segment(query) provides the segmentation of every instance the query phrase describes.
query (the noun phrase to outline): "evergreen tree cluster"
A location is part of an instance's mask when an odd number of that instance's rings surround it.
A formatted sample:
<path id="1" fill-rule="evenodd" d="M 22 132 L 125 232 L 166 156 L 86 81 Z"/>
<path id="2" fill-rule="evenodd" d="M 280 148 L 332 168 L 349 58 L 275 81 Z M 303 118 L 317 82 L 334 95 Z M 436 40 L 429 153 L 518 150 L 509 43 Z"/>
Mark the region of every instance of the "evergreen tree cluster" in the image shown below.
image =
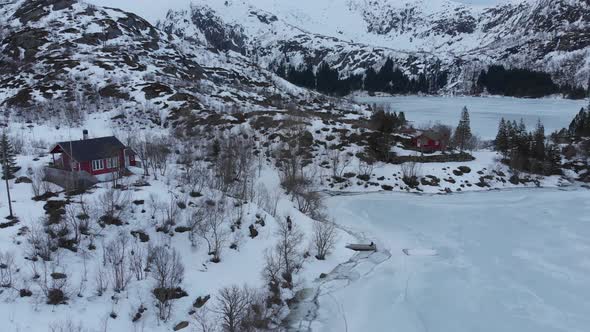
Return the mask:
<path id="1" fill-rule="evenodd" d="M 582 108 L 578 114 L 574 118 L 570 124 L 568 128 L 568 132 L 570 136 L 577 138 L 586 137 L 590 137 L 590 104 L 587 109 Z"/>
<path id="2" fill-rule="evenodd" d="M 403 73 L 400 69 L 396 67 L 391 59 L 388 59 L 384 65 L 377 71 L 371 67 L 367 69 L 365 75 L 351 75 L 346 78 L 340 78 L 340 74 L 338 70 L 330 67 L 327 63 L 322 62 L 315 73 L 312 67 L 308 66 L 302 69 L 291 66 L 280 66 L 277 70 L 277 74 L 292 83 L 300 86 L 316 90 L 326 94 L 343 96 L 355 91 L 363 90 L 370 92 L 382 92 L 394 94 L 423 93 L 435 93 L 447 84 L 447 73 L 443 71 L 437 71 L 431 75 L 421 74 L 416 77 L 411 77 Z"/>
<path id="3" fill-rule="evenodd" d="M 546 143 L 545 132 L 544 126 L 539 119 L 536 128 L 532 132 L 528 132 L 523 120 L 518 123 L 515 121 L 506 121 L 503 117 L 500 122 L 495 142 L 496 151 L 502 152 L 504 158 L 504 162 L 508 163 L 513 169 L 537 174 L 552 175 L 561 173 L 561 157 L 559 149 L 556 144 L 550 144 Z"/>
<path id="4" fill-rule="evenodd" d="M 519 68 L 511 69 L 507 69 L 500 65 L 494 65 L 489 67 L 487 71 L 481 71 L 477 81 L 477 85 L 480 90 L 486 89 L 491 94 L 518 97 L 538 98 L 554 94 L 560 93 L 569 98 L 576 99 L 580 99 L 585 97 L 587 93 L 585 89 L 567 84 L 561 87 L 554 82 L 549 74 L 542 72 Z"/>
<path id="5" fill-rule="evenodd" d="M 384 133 L 392 133 L 406 125 L 407 123 L 404 112 L 396 113 L 398 112 L 388 112 L 382 109 L 378 109 L 375 105 L 374 108 L 375 110 L 372 114 L 370 120 L 370 128 L 377 131 Z"/>
<path id="6" fill-rule="evenodd" d="M 388 162 L 391 156 L 391 147 L 394 141 L 392 134 L 407 124 L 404 112 L 399 113 L 386 111 L 375 106 L 373 106 L 374 110 L 369 121 L 369 127 L 374 130 L 369 136 L 366 151 L 371 158 L 381 161 Z"/>

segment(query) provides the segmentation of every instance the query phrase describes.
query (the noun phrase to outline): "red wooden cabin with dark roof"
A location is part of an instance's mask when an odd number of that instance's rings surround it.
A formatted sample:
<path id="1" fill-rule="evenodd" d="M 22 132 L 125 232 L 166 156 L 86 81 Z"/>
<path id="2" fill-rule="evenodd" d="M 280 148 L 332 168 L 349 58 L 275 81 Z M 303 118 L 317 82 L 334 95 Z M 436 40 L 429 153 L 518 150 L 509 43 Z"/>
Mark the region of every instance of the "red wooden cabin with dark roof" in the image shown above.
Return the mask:
<path id="1" fill-rule="evenodd" d="M 413 147 L 421 151 L 426 152 L 443 151 L 447 148 L 444 144 L 449 138 L 438 132 L 428 130 L 430 131 L 426 131 L 420 132 L 413 136 L 411 142 Z"/>
<path id="2" fill-rule="evenodd" d="M 115 173 L 127 167 L 136 165 L 135 154 L 132 150 L 119 141 L 116 137 L 112 136 L 88 139 L 88 132 L 84 130 L 83 140 L 61 142 L 57 143 L 50 151 L 53 158 L 53 167 L 69 171 L 84 171 L 95 176 L 104 174 Z M 60 154 L 60 157 L 56 159 L 54 154 Z"/>

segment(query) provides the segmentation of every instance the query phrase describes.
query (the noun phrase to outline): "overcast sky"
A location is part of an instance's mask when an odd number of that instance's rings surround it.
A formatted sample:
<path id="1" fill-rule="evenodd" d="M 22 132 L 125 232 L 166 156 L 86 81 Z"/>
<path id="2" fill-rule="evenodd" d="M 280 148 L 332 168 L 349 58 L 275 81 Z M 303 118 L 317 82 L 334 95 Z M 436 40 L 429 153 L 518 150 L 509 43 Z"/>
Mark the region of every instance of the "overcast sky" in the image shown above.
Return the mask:
<path id="1" fill-rule="evenodd" d="M 168 10 L 172 8 L 187 8 L 191 0 L 86 0 L 86 1 L 97 5 L 118 8 L 135 13 L 154 23 L 158 19 L 164 18 Z M 509 0 L 453 0 L 455 1 L 470 4 L 480 4 L 487 5 L 507 1 Z M 213 1 L 224 1 L 222 0 L 210 0 Z M 289 2 L 293 0 L 285 0 Z"/>

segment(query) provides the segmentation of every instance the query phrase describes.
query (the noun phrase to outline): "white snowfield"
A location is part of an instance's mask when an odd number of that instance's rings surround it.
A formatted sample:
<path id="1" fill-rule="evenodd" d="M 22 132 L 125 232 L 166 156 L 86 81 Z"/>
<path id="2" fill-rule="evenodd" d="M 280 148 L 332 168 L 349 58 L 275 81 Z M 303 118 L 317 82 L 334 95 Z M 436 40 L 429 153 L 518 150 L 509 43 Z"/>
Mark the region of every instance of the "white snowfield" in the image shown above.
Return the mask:
<path id="1" fill-rule="evenodd" d="M 465 106 L 469 109 L 472 131 L 484 139 L 494 139 L 497 133 L 499 121 L 503 117 L 507 120 L 519 122 L 522 117 L 529 130 L 533 129 L 540 118 L 547 134 L 568 126 L 575 115 L 588 104 L 588 100 L 571 100 L 554 98 L 530 99 L 503 97 L 475 97 L 421 96 L 377 97 L 365 97 L 355 97 L 358 102 L 388 106 L 391 111 L 405 112 L 407 118 L 417 127 L 422 127 L 435 124 L 437 122 L 448 125 L 457 126 L 461 110 Z"/>
<path id="2" fill-rule="evenodd" d="M 373 194 L 331 197 L 328 203 L 330 212 L 337 222 L 373 240 L 382 251 L 372 257 L 381 258 L 386 253 L 392 254 L 389 259 L 358 259 L 363 262 L 348 270 L 335 270 L 323 285 L 319 301 L 319 315 L 311 325 L 313 331 L 402 331 L 406 332 L 423 331 L 484 332 L 511 331 L 526 332 L 587 331 L 590 324 L 590 258 L 590 190 L 524 189 L 496 192 L 443 195 Z M 417 248 L 418 253 L 433 253 L 422 248 L 432 248 L 438 255 L 404 255 L 404 248 Z"/>

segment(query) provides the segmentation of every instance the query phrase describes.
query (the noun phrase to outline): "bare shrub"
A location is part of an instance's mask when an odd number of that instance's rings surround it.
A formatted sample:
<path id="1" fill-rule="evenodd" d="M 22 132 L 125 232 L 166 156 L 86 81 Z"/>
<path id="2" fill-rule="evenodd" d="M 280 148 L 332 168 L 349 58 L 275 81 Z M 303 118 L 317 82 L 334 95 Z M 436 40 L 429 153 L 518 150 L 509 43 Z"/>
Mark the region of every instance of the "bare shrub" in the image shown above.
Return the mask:
<path id="1" fill-rule="evenodd" d="M 131 201 L 131 192 L 127 190 L 119 190 L 114 188 L 110 188 L 98 197 L 98 203 L 102 213 L 101 220 L 102 224 L 107 224 L 122 225 L 122 217 Z"/>
<path id="2" fill-rule="evenodd" d="M 69 298 L 70 288 L 67 275 L 63 269 L 58 270 L 58 266 L 56 265 L 43 262 L 43 272 L 41 277 L 37 281 L 47 300 L 47 304 L 56 305 L 65 304 Z"/>
<path id="3" fill-rule="evenodd" d="M 303 192 L 298 192 L 294 195 L 299 211 L 310 216 L 311 218 L 318 219 L 324 219 L 324 211 L 323 198 L 321 193 L 314 191 L 301 191 Z"/>
<path id="4" fill-rule="evenodd" d="M 146 276 L 146 269 L 148 262 L 147 263 L 148 256 L 147 252 L 141 244 L 135 243 L 130 252 L 129 265 L 132 273 L 137 281 L 144 280 Z"/>
<path id="5" fill-rule="evenodd" d="M 45 176 L 45 172 L 43 167 L 36 168 L 28 168 L 27 173 L 31 181 L 31 187 L 34 197 L 38 197 L 45 193 L 48 189 L 48 185 L 44 181 Z"/>
<path id="6" fill-rule="evenodd" d="M 109 283 L 108 276 L 106 270 L 103 268 L 102 264 L 97 264 L 97 266 L 95 276 L 95 289 L 97 296 L 101 296 L 107 291 Z"/>
<path id="7" fill-rule="evenodd" d="M 57 247 L 57 245 L 54 240 L 50 235 L 45 232 L 41 226 L 34 226 L 31 230 L 28 235 L 28 243 L 29 247 L 28 254 L 31 259 L 36 260 L 37 257 L 45 261 L 51 261 L 53 258 L 53 254 Z"/>
<path id="8" fill-rule="evenodd" d="M 349 165 L 352 161 L 351 155 L 345 152 L 343 152 L 335 148 L 333 148 L 328 151 L 328 157 L 332 171 L 332 176 L 335 178 L 341 178 L 344 172 Z"/>
<path id="9" fill-rule="evenodd" d="M 366 158 L 359 158 L 358 171 L 358 176 L 363 180 L 368 181 L 372 175 L 375 167 L 375 161 L 373 158 L 369 157 L 364 157 Z"/>
<path id="10" fill-rule="evenodd" d="M 51 324 L 48 326 L 49 332 L 85 332 L 90 331 L 83 327 L 82 323 L 75 323 L 70 320 L 65 321 L 55 322 Z"/>
<path id="11" fill-rule="evenodd" d="M 333 250 L 337 239 L 337 234 L 335 225 L 333 222 L 325 221 L 314 221 L 313 230 L 313 246 L 317 252 L 315 257 L 319 260 L 324 260 L 327 255 Z"/>
<path id="12" fill-rule="evenodd" d="M 418 163 L 414 162 L 406 162 L 401 165 L 402 180 L 409 186 L 412 187 L 416 186 L 420 183 L 418 179 L 420 171 L 420 167 Z"/>
<path id="13" fill-rule="evenodd" d="M 105 257 L 104 258 L 109 269 L 113 288 L 115 292 L 120 292 L 125 290 L 132 277 L 128 270 L 129 240 L 129 236 L 125 233 L 121 233 L 107 245 L 104 252 Z"/>
<path id="14" fill-rule="evenodd" d="M 170 250 L 162 246 L 157 246 L 150 251 L 150 259 L 151 275 L 155 282 L 154 295 L 157 301 L 157 306 L 160 320 L 167 321 L 170 317 L 173 301 L 178 298 L 174 295 L 177 294 L 184 275 L 184 267 L 181 261 L 180 255 L 174 250 Z"/>
<path id="15" fill-rule="evenodd" d="M 13 287 L 14 277 L 15 274 L 18 269 L 15 262 L 14 254 L 9 252 L 3 253 L 0 252 L 0 287 L 6 288 Z"/>

